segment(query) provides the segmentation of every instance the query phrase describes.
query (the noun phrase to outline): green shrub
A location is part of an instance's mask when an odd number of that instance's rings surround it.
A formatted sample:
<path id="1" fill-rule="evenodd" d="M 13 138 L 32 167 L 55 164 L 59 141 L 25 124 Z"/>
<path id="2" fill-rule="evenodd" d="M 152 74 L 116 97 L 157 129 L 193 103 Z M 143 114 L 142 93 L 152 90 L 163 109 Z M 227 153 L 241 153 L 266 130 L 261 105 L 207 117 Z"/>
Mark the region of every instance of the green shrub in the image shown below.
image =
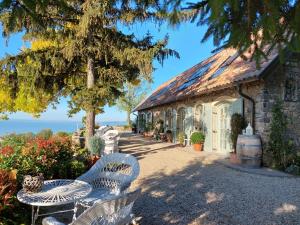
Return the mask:
<path id="1" fill-rule="evenodd" d="M 19 148 L 19 147 L 24 145 L 30 140 L 34 138 L 35 136 L 34 134 L 29 132 L 30 133 L 18 134 L 11 134 L 4 137 L 2 143 L 1 141 L 0 146 L 10 146 L 14 148 Z"/>
<path id="2" fill-rule="evenodd" d="M 244 117 L 241 115 L 237 113 L 236 113 L 232 115 L 231 120 L 231 132 L 230 136 L 232 145 L 234 150 L 235 153 L 236 151 L 237 139 L 239 134 L 242 134 L 242 130 L 246 127 L 246 123 Z"/>
<path id="3" fill-rule="evenodd" d="M 4 137 L 0 147 L 0 171 L 3 170 L 11 172 L 16 171 L 16 180 L 17 186 L 16 191 L 9 193 L 13 196 L 7 195 L 5 197 L 9 202 L 5 207 L 4 211 L 0 212 L 0 223 L 16 224 L 27 223 L 27 214 L 24 216 L 22 212 L 29 211 L 27 207 L 21 204 L 20 205 L 16 199 L 16 192 L 21 189 L 24 175 L 30 174 L 35 175 L 43 172 L 45 179 L 74 179 L 86 171 L 90 165 L 90 154 L 88 154 L 86 150 L 72 148 L 70 137 L 53 136 L 48 139 L 45 139 L 39 136 L 34 137 L 33 135 L 23 134 L 17 135 L 15 134 Z M 2 194 L 0 192 L 0 208 L 3 207 L 1 201 L 4 199 L 1 199 Z M 0 177 L 0 190 L 1 188 L 1 182 L 5 179 Z M 12 202 L 9 200 L 13 198 Z"/>
<path id="4" fill-rule="evenodd" d="M 268 146 L 267 150 L 272 156 L 273 161 L 271 165 L 272 166 L 282 170 L 286 169 L 290 165 L 291 165 L 296 157 L 296 153 L 293 150 L 293 142 L 287 138 L 286 134 L 287 132 L 287 128 L 288 122 L 286 117 L 284 114 L 281 101 L 276 101 L 272 109 L 272 117 L 270 129 L 270 133 Z"/>
<path id="5" fill-rule="evenodd" d="M 72 178 L 76 178 L 83 174 L 87 169 L 87 164 L 86 166 L 83 162 L 76 160 L 72 160 L 69 164 L 69 170 L 70 172 L 69 177 Z"/>
<path id="6" fill-rule="evenodd" d="M 137 126 L 137 125 L 136 121 L 131 121 L 131 126 L 132 128 L 136 128 Z"/>
<path id="7" fill-rule="evenodd" d="M 190 138 L 192 144 L 197 144 L 204 143 L 205 139 L 205 135 L 201 132 L 193 132 Z"/>
<path id="8" fill-rule="evenodd" d="M 184 142 L 186 135 L 182 132 L 180 132 L 177 137 L 178 138 L 178 142 L 182 145 L 184 144 Z"/>
<path id="9" fill-rule="evenodd" d="M 70 133 L 62 131 L 59 131 L 58 133 L 57 131 L 55 135 L 61 137 L 69 137 L 70 135 Z"/>
<path id="10" fill-rule="evenodd" d="M 125 125 L 123 126 L 124 130 L 128 130 L 132 128 L 130 125 Z"/>
<path id="11" fill-rule="evenodd" d="M 105 144 L 104 140 L 97 136 L 94 136 L 90 138 L 89 143 L 89 150 L 92 154 L 97 155 L 101 155 L 101 154 L 104 149 Z"/>
<path id="12" fill-rule="evenodd" d="M 153 130 L 154 128 L 152 122 L 148 122 L 146 125 L 145 130 L 147 132 L 149 132 Z"/>
<path id="13" fill-rule="evenodd" d="M 36 136 L 44 139 L 48 139 L 53 136 L 53 133 L 51 129 L 45 129 L 41 130 L 40 132 L 38 132 Z"/>
<path id="14" fill-rule="evenodd" d="M 172 142 L 173 139 L 173 135 L 171 130 L 167 130 L 166 133 L 166 137 L 168 142 Z"/>

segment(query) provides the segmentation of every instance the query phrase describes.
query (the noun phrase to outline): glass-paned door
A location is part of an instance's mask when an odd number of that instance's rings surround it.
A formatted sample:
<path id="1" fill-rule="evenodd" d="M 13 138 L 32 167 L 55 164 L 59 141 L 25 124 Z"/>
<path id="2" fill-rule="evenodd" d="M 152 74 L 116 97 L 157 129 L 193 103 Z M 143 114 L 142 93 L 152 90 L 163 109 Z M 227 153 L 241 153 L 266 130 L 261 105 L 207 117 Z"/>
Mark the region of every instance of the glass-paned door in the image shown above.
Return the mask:
<path id="1" fill-rule="evenodd" d="M 172 130 L 173 138 L 173 142 L 176 143 L 177 131 L 177 124 L 176 126 L 177 114 L 176 109 L 173 109 L 172 112 Z"/>
<path id="2" fill-rule="evenodd" d="M 231 151 L 230 138 L 230 117 L 231 119 L 230 110 L 230 105 L 226 103 L 219 106 L 218 114 L 219 120 L 219 150 L 225 153 L 227 153 Z"/>

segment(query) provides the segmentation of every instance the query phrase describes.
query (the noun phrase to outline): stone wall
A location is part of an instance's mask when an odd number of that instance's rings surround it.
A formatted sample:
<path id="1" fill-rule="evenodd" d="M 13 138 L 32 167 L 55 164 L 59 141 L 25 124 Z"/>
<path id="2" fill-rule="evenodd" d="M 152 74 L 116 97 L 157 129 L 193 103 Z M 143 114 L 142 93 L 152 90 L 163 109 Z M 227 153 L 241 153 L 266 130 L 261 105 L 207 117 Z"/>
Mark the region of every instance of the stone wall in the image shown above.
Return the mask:
<path id="1" fill-rule="evenodd" d="M 270 125 L 272 117 L 272 113 L 271 113 L 273 105 L 277 100 L 283 101 L 283 108 L 289 122 L 288 125 L 288 138 L 292 139 L 298 151 L 300 151 L 300 66 L 299 62 L 290 59 L 283 65 L 279 65 L 275 68 L 274 72 L 266 76 L 265 81 L 263 92 L 263 106 L 264 114 L 263 118 L 265 125 L 264 136 L 268 136 L 270 131 Z M 294 101 L 287 101 L 285 98 L 285 83 L 290 73 L 296 74 L 296 82 L 298 87 L 297 91 L 298 99 Z"/>

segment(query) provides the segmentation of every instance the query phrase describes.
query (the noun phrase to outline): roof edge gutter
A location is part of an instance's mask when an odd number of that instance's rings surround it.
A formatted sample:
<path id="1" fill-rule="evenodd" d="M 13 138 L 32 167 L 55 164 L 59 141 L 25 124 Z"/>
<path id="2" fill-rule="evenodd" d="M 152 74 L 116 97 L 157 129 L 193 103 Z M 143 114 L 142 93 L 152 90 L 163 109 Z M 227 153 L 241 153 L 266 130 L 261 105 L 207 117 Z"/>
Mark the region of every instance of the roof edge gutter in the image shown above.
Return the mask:
<path id="1" fill-rule="evenodd" d="M 242 84 L 239 83 L 238 86 L 238 92 L 240 96 L 248 100 L 252 103 L 252 114 L 251 118 L 252 116 L 252 122 L 253 132 L 255 135 L 255 100 L 251 97 L 242 92 Z"/>
<path id="2" fill-rule="evenodd" d="M 182 98 L 177 98 L 171 101 L 166 102 L 164 103 L 158 104 L 151 106 L 143 108 L 140 108 L 140 110 L 137 106 L 133 111 L 140 111 L 154 109 L 152 108 L 163 106 L 179 101 L 183 101 L 187 98 L 189 97 L 191 98 L 195 98 L 203 96 L 205 94 L 207 94 L 218 91 L 221 91 L 228 88 L 235 88 L 237 84 L 241 84 L 241 82 L 244 84 L 258 81 L 260 79 L 258 78 L 250 78 L 252 79 L 247 79 L 239 81 L 234 82 L 233 84 L 229 84 L 212 88 L 213 89 L 204 90 L 200 92 L 190 96 L 186 96 Z"/>

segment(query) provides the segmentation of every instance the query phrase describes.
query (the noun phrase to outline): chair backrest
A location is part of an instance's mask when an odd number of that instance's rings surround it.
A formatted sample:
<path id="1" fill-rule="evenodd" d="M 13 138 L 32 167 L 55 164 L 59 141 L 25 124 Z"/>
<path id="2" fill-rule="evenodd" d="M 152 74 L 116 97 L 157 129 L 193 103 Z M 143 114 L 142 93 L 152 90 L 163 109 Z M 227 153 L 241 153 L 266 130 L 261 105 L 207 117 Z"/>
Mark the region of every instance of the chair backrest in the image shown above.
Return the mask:
<path id="1" fill-rule="evenodd" d="M 120 136 L 119 131 L 117 130 L 108 130 L 103 136 L 104 139 L 112 140 L 113 139 L 119 140 Z"/>
<path id="2" fill-rule="evenodd" d="M 95 135 L 101 137 L 110 130 L 113 130 L 113 127 L 109 126 L 102 126 L 97 130 L 96 131 Z"/>
<path id="3" fill-rule="evenodd" d="M 129 154 L 117 153 L 113 153 L 101 157 L 86 173 L 76 179 L 91 183 L 99 177 L 106 177 L 110 179 L 119 181 L 122 189 L 124 190 L 126 188 L 138 177 L 140 170 L 139 164 L 136 158 Z"/>
<path id="4" fill-rule="evenodd" d="M 141 189 L 134 190 L 135 191 L 117 196 L 110 200 L 103 202 L 96 202 L 93 206 L 89 208 L 80 215 L 75 221 L 70 224 L 75 225 L 106 225 L 110 224 L 113 225 L 117 225 L 115 224 L 121 225 L 130 223 L 132 219 L 131 216 L 132 208 L 134 203 L 141 193 Z"/>

